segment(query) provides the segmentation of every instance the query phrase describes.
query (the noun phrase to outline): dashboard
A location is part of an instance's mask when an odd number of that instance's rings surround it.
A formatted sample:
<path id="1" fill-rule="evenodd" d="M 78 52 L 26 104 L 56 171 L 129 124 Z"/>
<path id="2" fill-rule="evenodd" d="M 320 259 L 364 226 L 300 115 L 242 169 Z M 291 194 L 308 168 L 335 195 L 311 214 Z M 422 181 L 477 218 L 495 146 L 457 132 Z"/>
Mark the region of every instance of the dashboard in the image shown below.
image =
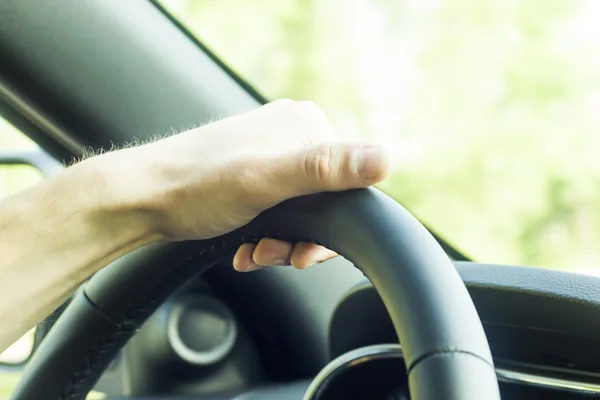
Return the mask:
<path id="1" fill-rule="evenodd" d="M 600 396 L 600 278 L 540 269 L 467 263 L 454 263 L 467 286 L 482 320 L 495 361 L 496 370 L 503 399 L 584 399 Z M 340 303 L 332 318 L 330 337 L 332 357 L 344 358 L 353 353 L 362 358 L 363 362 L 352 361 L 353 367 L 365 363 L 381 363 L 382 357 L 368 356 L 372 352 L 381 351 L 382 345 L 388 354 L 385 361 L 390 364 L 389 358 L 397 359 L 389 379 L 391 383 L 398 380 L 398 370 L 402 370 L 403 379 L 408 380 L 403 368 L 401 347 L 397 343 L 394 328 L 382 302 L 372 285 L 366 281 L 352 288 Z M 363 367 L 366 372 L 375 367 Z M 367 372 L 364 379 L 369 379 Z"/>
<path id="2" fill-rule="evenodd" d="M 383 344 L 363 347 L 349 352 L 331 362 L 313 381 L 307 391 L 308 399 L 347 399 L 351 398 L 362 399 L 409 400 L 408 376 L 405 368 L 401 346 L 397 344 Z M 502 397 L 506 399 L 577 399 L 597 395 L 600 387 L 594 384 L 571 380 L 566 377 L 562 379 L 541 375 L 533 370 L 529 373 L 517 370 L 497 368 L 497 374 Z"/>
<path id="3" fill-rule="evenodd" d="M 400 345 L 385 307 L 372 285 L 362 276 L 341 292 L 324 294 L 322 308 L 305 310 L 308 314 L 326 314 L 324 358 L 316 368 L 293 352 L 316 346 L 315 342 L 300 344 L 292 331 L 306 329 L 306 321 L 289 315 L 289 309 L 282 299 L 264 294 L 271 307 L 258 314 L 266 306 L 258 300 L 263 287 L 248 281 L 233 283 L 233 287 L 218 286 L 225 280 L 220 276 L 204 276 L 192 282 L 161 307 L 142 328 L 99 382 L 98 390 L 108 393 L 111 400 L 128 393 L 138 396 L 164 396 L 191 395 L 200 400 L 305 399 L 305 393 L 312 393 L 314 399 L 324 400 L 342 398 L 381 400 L 408 400 L 407 377 Z M 465 282 L 481 318 L 492 350 L 503 399 L 519 400 L 523 399 L 574 400 L 600 396 L 600 278 L 541 269 L 456 262 L 456 267 Z M 251 285 L 250 297 L 241 300 L 232 296 L 242 285 Z M 335 301 L 328 307 L 327 296 Z M 320 324 L 319 319 L 312 319 L 311 324 Z M 217 274 L 227 273 L 228 267 Z M 228 277 L 238 279 L 239 274 Z"/>

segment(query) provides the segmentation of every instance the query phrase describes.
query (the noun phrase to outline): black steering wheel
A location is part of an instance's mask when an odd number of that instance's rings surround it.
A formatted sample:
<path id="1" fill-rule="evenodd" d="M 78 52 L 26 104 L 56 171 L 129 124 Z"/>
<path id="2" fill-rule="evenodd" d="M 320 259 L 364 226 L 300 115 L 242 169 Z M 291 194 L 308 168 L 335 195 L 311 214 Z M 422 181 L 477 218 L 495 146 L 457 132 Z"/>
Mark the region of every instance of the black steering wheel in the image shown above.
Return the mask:
<path id="1" fill-rule="evenodd" d="M 362 189 L 336 193 L 323 193 L 289 200 L 263 213 L 249 224 L 229 234 L 211 240 L 156 244 L 133 252 L 97 273 L 74 298 L 35 353 L 12 399 L 17 400 L 59 399 L 83 400 L 118 352 L 168 296 L 190 279 L 233 254 L 240 244 L 268 237 L 294 241 L 308 241 L 322 244 L 344 256 L 356 265 L 374 285 L 388 310 L 403 348 L 412 399 L 418 400 L 492 400 L 501 398 L 489 346 L 476 310 L 462 281 L 450 260 L 427 230 L 409 213 L 392 199 L 375 189 Z"/>

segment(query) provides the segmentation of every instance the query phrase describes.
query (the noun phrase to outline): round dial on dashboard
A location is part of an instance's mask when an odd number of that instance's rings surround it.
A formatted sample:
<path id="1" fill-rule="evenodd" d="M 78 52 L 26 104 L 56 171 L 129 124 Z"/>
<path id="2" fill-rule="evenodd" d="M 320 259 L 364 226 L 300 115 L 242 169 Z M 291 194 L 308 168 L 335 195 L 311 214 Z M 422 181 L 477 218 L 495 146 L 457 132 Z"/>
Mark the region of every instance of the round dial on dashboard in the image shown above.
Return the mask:
<path id="1" fill-rule="evenodd" d="M 234 317 L 228 307 L 221 301 L 213 297 L 201 295 L 183 298 L 174 305 L 169 316 L 167 327 L 168 341 L 173 350 L 180 358 L 189 363 L 199 366 L 205 366 L 212 365 L 224 359 L 231 351 L 236 343 L 237 335 L 237 325 Z"/>

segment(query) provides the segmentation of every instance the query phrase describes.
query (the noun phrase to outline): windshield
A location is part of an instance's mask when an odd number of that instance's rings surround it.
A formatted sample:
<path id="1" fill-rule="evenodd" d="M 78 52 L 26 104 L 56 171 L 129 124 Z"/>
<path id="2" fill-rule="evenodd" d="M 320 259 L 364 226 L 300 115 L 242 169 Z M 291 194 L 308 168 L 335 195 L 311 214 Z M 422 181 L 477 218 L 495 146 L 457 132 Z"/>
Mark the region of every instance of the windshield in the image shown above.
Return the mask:
<path id="1" fill-rule="evenodd" d="M 162 5 L 223 61 L 270 99 L 284 97 L 313 100 L 323 107 L 342 137 L 352 139 L 373 139 L 385 142 L 395 156 L 393 174 L 381 187 L 431 228 L 475 261 L 541 266 L 589 273 L 600 272 L 600 14 L 600 1 L 552 0 L 285 0 L 162 0 Z"/>

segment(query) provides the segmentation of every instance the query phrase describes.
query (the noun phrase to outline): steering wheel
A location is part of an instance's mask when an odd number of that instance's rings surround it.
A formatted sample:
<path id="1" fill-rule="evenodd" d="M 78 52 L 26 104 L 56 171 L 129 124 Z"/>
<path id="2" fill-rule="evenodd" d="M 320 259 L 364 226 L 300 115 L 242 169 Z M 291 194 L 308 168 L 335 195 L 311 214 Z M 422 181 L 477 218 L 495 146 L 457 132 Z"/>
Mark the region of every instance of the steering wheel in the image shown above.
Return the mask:
<path id="1" fill-rule="evenodd" d="M 430 234 L 411 214 L 389 197 L 375 189 L 362 189 L 335 193 L 322 193 L 289 200 L 265 212 L 244 227 L 223 236 L 207 240 L 156 244 L 135 251 L 100 271 L 78 292 L 33 356 L 13 396 L 12 400 L 37 400 L 42 399 L 83 400 L 118 352 L 165 299 L 191 278 L 232 255 L 240 244 L 268 237 L 292 241 L 308 241 L 324 245 L 344 256 L 356 265 L 374 285 L 388 310 L 403 348 L 411 395 L 415 400 L 489 400 L 500 399 L 498 384 L 488 343 L 480 320 L 466 288 L 448 257 Z"/>

